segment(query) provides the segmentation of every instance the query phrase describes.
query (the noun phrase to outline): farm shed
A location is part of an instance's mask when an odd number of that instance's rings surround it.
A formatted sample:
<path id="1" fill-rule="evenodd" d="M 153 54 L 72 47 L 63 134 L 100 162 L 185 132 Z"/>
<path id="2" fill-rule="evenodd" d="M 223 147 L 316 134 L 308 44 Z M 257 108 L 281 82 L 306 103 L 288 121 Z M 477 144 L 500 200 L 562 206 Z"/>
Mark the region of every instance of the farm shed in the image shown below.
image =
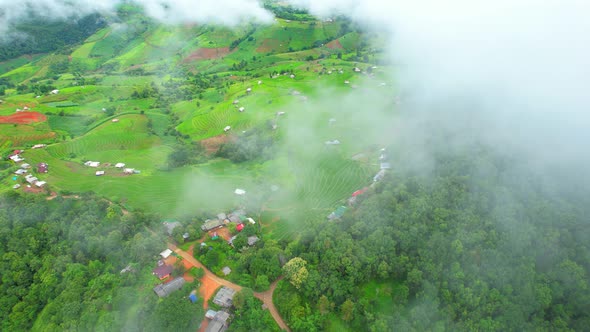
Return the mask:
<path id="1" fill-rule="evenodd" d="M 185 282 L 185 280 L 181 277 L 173 280 L 168 283 L 158 285 L 153 288 L 154 292 L 160 297 L 165 297 L 177 290 L 181 289 Z"/>
<path id="2" fill-rule="evenodd" d="M 231 126 L 227 126 L 225 127 L 224 128 L 224 132 L 226 132 L 230 130 L 231 128 Z"/>
<path id="3" fill-rule="evenodd" d="M 21 163 L 21 168 L 24 169 L 32 168 L 31 167 L 31 165 L 27 163 L 23 163 L 22 165 Z"/>
<path id="4" fill-rule="evenodd" d="M 126 164 L 124 163 L 116 163 L 115 167 L 117 168 L 121 168 L 125 167 Z"/>
<path id="5" fill-rule="evenodd" d="M 231 307 L 233 303 L 233 298 L 236 292 L 232 289 L 227 287 L 222 287 L 218 292 L 212 301 L 216 304 L 223 307 Z"/>
<path id="6" fill-rule="evenodd" d="M 246 191 L 242 189 L 237 188 L 236 190 L 235 188 L 234 194 L 241 196 L 246 194 Z"/>
<path id="7" fill-rule="evenodd" d="M 198 299 L 198 298 L 195 293 L 191 293 L 188 298 L 189 298 L 189 299 L 192 303 L 196 303 Z"/>
<path id="8" fill-rule="evenodd" d="M 229 275 L 231 272 L 231 268 L 227 266 L 223 267 L 222 271 L 225 276 Z"/>
<path id="9" fill-rule="evenodd" d="M 105 174 L 105 171 L 96 171 L 95 174 L 97 176 L 101 176 Z"/>
<path id="10" fill-rule="evenodd" d="M 168 249 L 165 250 L 158 255 L 162 256 L 165 259 L 169 257 L 172 253 L 172 250 Z"/>
<path id="11" fill-rule="evenodd" d="M 95 168 L 100 166 L 100 162 L 88 161 L 83 164 L 89 167 L 93 167 Z"/>
<path id="12" fill-rule="evenodd" d="M 46 181 L 38 181 L 34 183 L 36 184 L 35 185 L 40 188 L 42 188 L 44 185 L 45 187 Z"/>
<path id="13" fill-rule="evenodd" d="M 27 173 L 27 171 L 23 169 L 19 169 L 13 173 L 16 173 L 14 174 L 21 175 Z"/>

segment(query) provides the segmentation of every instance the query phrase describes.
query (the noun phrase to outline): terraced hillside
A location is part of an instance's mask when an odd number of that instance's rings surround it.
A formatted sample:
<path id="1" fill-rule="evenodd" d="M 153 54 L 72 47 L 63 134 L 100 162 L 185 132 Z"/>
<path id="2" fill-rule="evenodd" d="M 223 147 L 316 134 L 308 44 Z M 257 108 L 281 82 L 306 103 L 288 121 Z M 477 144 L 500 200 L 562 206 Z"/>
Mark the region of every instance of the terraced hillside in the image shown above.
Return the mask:
<path id="1" fill-rule="evenodd" d="M 113 201 L 120 201 L 130 209 L 141 208 L 169 217 L 229 208 L 238 204 L 263 205 L 260 216 L 269 221 L 283 219 L 284 223 L 270 223 L 269 231 L 279 238 L 293 236 L 293 224 L 324 216 L 343 202 L 350 193 L 368 184 L 378 166 L 350 158 L 375 143 L 376 133 L 359 140 L 354 121 L 329 125 L 327 120 L 351 111 L 340 109 L 338 94 L 365 84 L 377 89 L 382 83 L 380 74 L 389 69 L 375 67 L 379 53 L 367 36 L 344 20 L 293 20 L 277 19 L 270 25 L 247 24 L 233 28 L 200 25 L 162 26 L 130 12 L 124 19 L 112 22 L 70 49 L 68 53 L 40 54 L 0 63 L 0 85 L 5 86 L 0 107 L 0 115 L 10 115 L 20 108 L 45 114 L 46 121 L 32 124 L 0 124 L 0 147 L 4 156 L 16 149 L 25 149 L 23 156 L 30 165 L 43 162 L 50 165 L 50 173 L 43 175 L 48 191 L 80 192 L 93 191 Z M 207 154 L 173 167 L 170 159 L 194 144 L 202 144 Z M 12 174 L 19 165 L 9 164 L 0 174 L 0 191 L 12 190 L 12 184 L 24 181 Z M 249 194 L 246 202 L 234 197 L 234 188 L 245 188 Z M 127 175 L 115 166 L 117 162 L 138 170 L 137 174 Z M 343 143 L 329 148 L 323 143 L 336 138 Z M 84 166 L 85 161 L 100 161 L 98 168 Z M 247 147 L 269 141 L 268 149 Z M 47 144 L 47 148 L 31 150 L 33 144 Z M 301 128 L 315 128 L 312 133 L 298 132 Z M 234 152 L 243 156 L 232 160 Z M 105 171 L 104 175 L 96 176 L 96 171 Z M 221 148 L 225 154 L 215 154 Z"/>

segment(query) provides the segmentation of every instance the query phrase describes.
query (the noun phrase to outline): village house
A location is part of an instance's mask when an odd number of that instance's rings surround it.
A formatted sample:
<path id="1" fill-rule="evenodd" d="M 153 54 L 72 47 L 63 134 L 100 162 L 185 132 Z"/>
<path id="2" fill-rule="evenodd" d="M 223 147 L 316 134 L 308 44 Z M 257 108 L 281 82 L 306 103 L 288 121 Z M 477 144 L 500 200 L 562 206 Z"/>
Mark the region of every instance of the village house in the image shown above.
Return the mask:
<path id="1" fill-rule="evenodd" d="M 234 100 L 233 103 L 235 105 L 239 103 L 239 100 Z"/>
<path id="2" fill-rule="evenodd" d="M 31 165 L 27 163 L 23 163 L 22 165 L 21 163 L 21 168 L 26 169 L 32 168 L 31 167 Z"/>
<path id="3" fill-rule="evenodd" d="M 224 133 L 225 132 L 229 131 L 231 128 L 231 126 L 227 126 L 225 127 L 224 127 L 223 131 L 224 129 Z"/>
<path id="4" fill-rule="evenodd" d="M 222 273 L 226 276 L 230 274 L 231 272 L 231 268 L 227 266 L 226 266 L 222 269 Z"/>
<path id="5" fill-rule="evenodd" d="M 242 189 L 237 188 L 236 190 L 235 188 L 234 194 L 241 196 L 245 195 L 246 193 L 246 191 Z"/>
<path id="6" fill-rule="evenodd" d="M 124 174 L 134 174 L 135 169 L 131 168 L 125 168 L 123 171 Z"/>
<path id="7" fill-rule="evenodd" d="M 229 322 L 230 314 L 224 311 L 218 311 L 220 312 L 216 312 L 212 319 L 212 321 L 208 324 L 206 330 L 205 328 L 205 332 L 222 332 L 226 331 L 229 325 Z M 211 315 L 211 313 L 208 314 Z"/>
<path id="8" fill-rule="evenodd" d="M 124 168 L 126 164 L 124 163 L 116 163 L 115 166 L 117 168 Z"/>
<path id="9" fill-rule="evenodd" d="M 163 280 L 169 277 L 170 277 L 171 274 L 173 270 L 173 266 L 169 265 L 165 265 L 162 261 L 159 261 L 157 267 L 153 270 L 152 274 L 159 278 L 161 280 Z"/>
<path id="10" fill-rule="evenodd" d="M 153 290 L 159 297 L 165 297 L 169 295 L 173 292 L 177 290 L 181 289 L 185 282 L 185 280 L 181 277 L 179 277 L 169 282 L 164 284 L 160 284 L 154 287 Z"/>
<path id="11" fill-rule="evenodd" d="M 96 171 L 95 174 L 97 176 L 101 176 L 105 174 L 105 171 Z"/>
<path id="12" fill-rule="evenodd" d="M 227 219 L 227 215 L 224 213 L 219 213 L 217 216 L 218 219 L 224 221 Z"/>
<path id="13" fill-rule="evenodd" d="M 223 221 L 216 219 L 207 219 L 201 227 L 202 230 L 206 232 L 223 226 L 224 225 Z"/>
<path id="14" fill-rule="evenodd" d="M 247 238 L 247 242 L 249 246 L 253 246 L 254 245 L 259 241 L 259 238 L 256 236 L 251 236 Z"/>
<path id="15" fill-rule="evenodd" d="M 23 169 L 19 169 L 13 173 L 16 173 L 14 174 L 21 175 L 27 173 L 27 170 Z"/>
<path id="16" fill-rule="evenodd" d="M 336 140 L 326 141 L 325 144 L 328 145 L 339 145 L 341 144 L 340 141 L 335 139 Z"/>
<path id="17" fill-rule="evenodd" d="M 382 169 L 374 176 L 373 181 L 376 182 L 377 182 L 383 179 L 385 175 L 386 170 L 384 169 Z"/>
<path id="18" fill-rule="evenodd" d="M 328 220 L 333 220 L 341 218 L 344 214 L 347 208 L 345 206 L 341 206 L 327 216 Z"/>
<path id="19" fill-rule="evenodd" d="M 25 179 L 29 184 L 33 184 L 38 181 L 38 178 L 33 176 L 29 174 L 29 175 L 26 176 Z"/>
<path id="20" fill-rule="evenodd" d="M 55 95 L 59 93 L 59 90 L 55 89 L 56 90 L 53 90 L 49 93 Z"/>
<path id="21" fill-rule="evenodd" d="M 19 184 L 15 184 L 13 187 L 13 189 L 18 189 L 22 186 Z"/>
<path id="22" fill-rule="evenodd" d="M 39 163 L 37 166 L 37 172 L 40 173 L 47 173 L 48 171 L 48 167 L 47 163 Z"/>
<path id="23" fill-rule="evenodd" d="M 33 146 L 32 145 L 32 149 L 35 149 L 44 148 L 48 145 L 44 144 L 37 144 Z"/>
<path id="24" fill-rule="evenodd" d="M 38 181 L 34 183 L 36 184 L 35 185 L 40 188 L 44 187 L 46 183 L 46 181 Z"/>
<path id="25" fill-rule="evenodd" d="M 172 220 L 167 220 L 169 221 L 165 221 L 162 223 L 165 228 L 166 228 L 166 232 L 171 236 L 173 234 L 173 230 L 178 227 L 182 226 L 180 222 Z"/>
<path id="26" fill-rule="evenodd" d="M 230 288 L 226 287 L 222 287 L 217 293 L 212 302 L 220 306 L 228 308 L 232 306 L 233 302 L 233 298 L 235 295 L 236 291 Z"/>
<path id="27" fill-rule="evenodd" d="M 19 153 L 14 155 L 10 156 L 9 159 L 15 162 L 15 163 L 24 161 L 25 159 L 20 157 Z"/>
<path id="28" fill-rule="evenodd" d="M 95 168 L 100 166 L 100 162 L 91 161 L 87 161 L 83 164 L 86 166 Z"/>
<path id="29" fill-rule="evenodd" d="M 213 319 L 217 313 L 218 312 L 210 309 L 206 311 L 205 317 L 209 319 Z"/>
<path id="30" fill-rule="evenodd" d="M 244 112 L 245 110 L 245 108 L 244 107 L 240 107 L 238 110 L 240 111 L 238 112 Z"/>

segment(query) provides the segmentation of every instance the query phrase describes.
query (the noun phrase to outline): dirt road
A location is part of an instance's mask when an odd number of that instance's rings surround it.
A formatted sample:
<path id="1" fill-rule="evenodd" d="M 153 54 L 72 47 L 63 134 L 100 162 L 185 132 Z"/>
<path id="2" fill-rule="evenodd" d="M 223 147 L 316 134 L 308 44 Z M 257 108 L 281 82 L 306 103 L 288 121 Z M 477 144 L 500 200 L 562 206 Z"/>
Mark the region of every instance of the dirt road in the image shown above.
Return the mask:
<path id="1" fill-rule="evenodd" d="M 220 286 L 224 286 L 239 291 L 243 288 L 242 287 L 215 275 L 189 253 L 184 251 L 173 244 L 169 243 L 168 246 L 170 250 L 172 250 L 179 255 L 193 266 L 198 268 L 202 268 L 205 272 L 203 279 L 203 284 L 211 285 L 212 282 L 218 285 L 216 288 Z M 278 312 L 272 301 L 273 294 L 278 282 L 282 277 L 272 283 L 269 290 L 264 292 L 254 292 L 254 296 L 261 300 L 266 306 L 274 319 L 282 330 L 290 331 L 290 330 Z M 212 293 L 205 290 L 203 290 L 204 300 L 205 305 L 212 295 Z"/>

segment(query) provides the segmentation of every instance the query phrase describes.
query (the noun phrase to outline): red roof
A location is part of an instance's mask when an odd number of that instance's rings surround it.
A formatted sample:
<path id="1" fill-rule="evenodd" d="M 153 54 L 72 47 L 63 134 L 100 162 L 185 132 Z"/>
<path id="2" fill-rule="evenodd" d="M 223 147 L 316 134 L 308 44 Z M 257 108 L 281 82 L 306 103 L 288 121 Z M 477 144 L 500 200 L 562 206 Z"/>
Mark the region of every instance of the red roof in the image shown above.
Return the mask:
<path id="1" fill-rule="evenodd" d="M 360 190 L 358 190 L 352 193 L 352 197 L 355 197 L 362 194 L 366 192 L 368 188 L 364 188 Z"/>
<path id="2" fill-rule="evenodd" d="M 237 230 L 239 231 L 243 230 L 244 226 L 244 224 L 238 224 L 236 227 Z"/>

